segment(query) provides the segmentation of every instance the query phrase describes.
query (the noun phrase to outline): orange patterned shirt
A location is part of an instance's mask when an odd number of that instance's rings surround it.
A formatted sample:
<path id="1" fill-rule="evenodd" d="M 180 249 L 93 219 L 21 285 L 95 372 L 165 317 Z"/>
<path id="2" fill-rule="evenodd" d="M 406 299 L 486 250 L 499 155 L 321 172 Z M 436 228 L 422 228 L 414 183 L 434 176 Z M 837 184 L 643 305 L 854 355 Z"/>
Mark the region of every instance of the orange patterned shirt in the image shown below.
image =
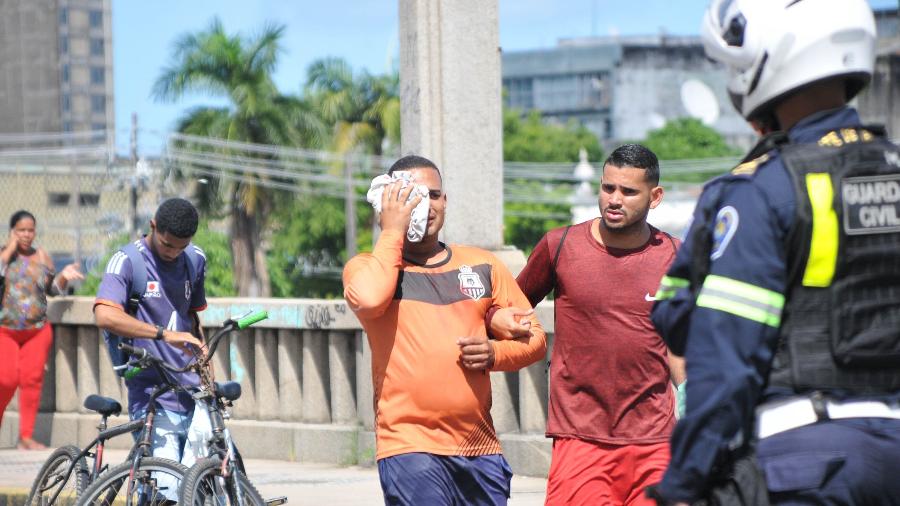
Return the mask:
<path id="1" fill-rule="evenodd" d="M 403 233 L 384 231 L 371 254 L 360 254 L 349 261 L 343 272 L 346 299 L 365 329 L 371 347 L 378 459 L 411 452 L 421 452 L 443 455 L 475 456 L 502 453 L 490 416 L 491 398 L 490 376 L 487 372 L 466 370 L 459 361 L 460 350 L 455 340 L 465 336 L 486 336 L 484 314 L 492 306 L 529 308 L 530 304 L 505 266 L 490 253 L 476 248 L 454 245 L 448 247 L 448 258 L 438 264 L 420 266 L 402 260 Z M 510 371 L 519 369 L 546 357 L 545 333 L 532 314 L 532 336 L 524 339 L 493 341 L 495 356 L 494 371 Z"/>

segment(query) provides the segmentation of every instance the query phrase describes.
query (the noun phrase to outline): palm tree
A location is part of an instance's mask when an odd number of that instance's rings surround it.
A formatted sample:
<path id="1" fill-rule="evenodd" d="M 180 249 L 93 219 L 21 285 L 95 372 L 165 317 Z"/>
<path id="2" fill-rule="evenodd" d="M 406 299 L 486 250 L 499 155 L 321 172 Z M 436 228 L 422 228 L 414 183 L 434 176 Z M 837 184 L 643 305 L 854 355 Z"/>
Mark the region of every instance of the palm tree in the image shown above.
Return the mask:
<path id="1" fill-rule="evenodd" d="M 324 58 L 310 64 L 304 95 L 313 108 L 317 111 L 326 125 L 333 125 L 332 138 L 332 148 L 341 153 L 357 148 L 376 155 L 381 155 L 385 140 L 395 145 L 399 145 L 400 129 L 399 77 L 397 73 L 375 76 L 363 71 L 355 74 L 345 60 L 338 58 Z"/>
<path id="2" fill-rule="evenodd" d="M 291 146 L 311 145 L 319 142 L 323 133 L 322 125 L 301 100 L 280 94 L 272 79 L 284 26 L 267 25 L 256 37 L 247 39 L 237 34 L 228 35 L 219 20 L 215 18 L 207 30 L 183 36 L 177 40 L 173 54 L 174 65 L 164 69 L 154 85 L 153 94 L 159 100 L 176 101 L 189 92 L 200 92 L 227 99 L 228 105 L 224 107 L 200 107 L 190 110 L 178 121 L 178 132 L 233 141 Z M 240 296 L 269 296 L 271 292 L 264 252 L 260 246 L 262 233 L 278 194 L 264 186 L 266 176 L 244 172 L 240 177 L 209 178 L 209 183 L 199 196 L 201 205 L 210 212 L 226 207 L 230 220 L 231 246 L 235 271 L 234 281 Z M 216 148 L 226 154 L 235 154 L 234 148 Z M 240 152 L 241 156 L 263 156 Z"/>

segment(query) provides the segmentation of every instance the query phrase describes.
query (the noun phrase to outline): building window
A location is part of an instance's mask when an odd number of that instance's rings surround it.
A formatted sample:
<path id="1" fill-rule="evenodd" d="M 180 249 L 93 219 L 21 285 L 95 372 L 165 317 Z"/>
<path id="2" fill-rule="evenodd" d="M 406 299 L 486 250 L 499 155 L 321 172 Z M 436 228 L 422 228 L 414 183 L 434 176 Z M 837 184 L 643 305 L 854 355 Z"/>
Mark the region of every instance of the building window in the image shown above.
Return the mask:
<path id="1" fill-rule="evenodd" d="M 503 84 L 506 89 L 506 105 L 511 108 L 526 110 L 533 109 L 534 107 L 532 80 L 531 78 L 526 78 L 522 79 L 506 79 Z"/>
<path id="2" fill-rule="evenodd" d="M 70 193 L 56 192 L 49 192 L 48 195 L 48 205 L 51 207 L 65 207 L 69 205 L 70 197 Z"/>
<path id="3" fill-rule="evenodd" d="M 100 194 L 90 193 L 83 193 L 79 195 L 79 205 L 85 207 L 98 207 L 100 198 Z"/>
<path id="4" fill-rule="evenodd" d="M 91 95 L 91 108 L 92 112 L 97 113 L 105 113 L 106 109 L 106 97 L 103 95 Z"/>
<path id="5" fill-rule="evenodd" d="M 104 40 L 99 38 L 92 38 L 90 41 L 90 54 L 93 56 L 104 56 Z"/>
<path id="6" fill-rule="evenodd" d="M 72 123 L 69 121 L 64 121 L 63 124 L 63 131 L 69 133 L 67 132 L 72 132 Z"/>
<path id="7" fill-rule="evenodd" d="M 90 67 L 90 78 L 91 84 L 101 85 L 105 83 L 105 67 Z"/>
<path id="8" fill-rule="evenodd" d="M 91 130 L 93 133 L 91 138 L 93 142 L 104 142 L 106 139 L 106 125 L 103 123 L 91 123 Z"/>
<path id="9" fill-rule="evenodd" d="M 103 23 L 102 11 L 96 10 L 91 10 L 89 13 L 89 22 L 91 28 L 101 28 Z"/>
<path id="10" fill-rule="evenodd" d="M 68 38 L 65 36 L 61 36 L 59 40 L 59 50 L 61 55 L 69 54 L 68 53 L 69 48 L 68 43 Z"/>
<path id="11" fill-rule="evenodd" d="M 62 97 L 62 108 L 63 112 L 70 112 L 71 110 L 71 97 L 67 94 L 63 94 Z"/>
<path id="12" fill-rule="evenodd" d="M 61 74 L 61 81 L 64 83 L 68 83 L 70 79 L 70 71 L 69 64 L 64 64 L 62 65 Z"/>
<path id="13" fill-rule="evenodd" d="M 66 7 L 61 7 L 59 10 L 59 24 L 62 25 L 67 25 L 68 23 L 68 8 Z"/>

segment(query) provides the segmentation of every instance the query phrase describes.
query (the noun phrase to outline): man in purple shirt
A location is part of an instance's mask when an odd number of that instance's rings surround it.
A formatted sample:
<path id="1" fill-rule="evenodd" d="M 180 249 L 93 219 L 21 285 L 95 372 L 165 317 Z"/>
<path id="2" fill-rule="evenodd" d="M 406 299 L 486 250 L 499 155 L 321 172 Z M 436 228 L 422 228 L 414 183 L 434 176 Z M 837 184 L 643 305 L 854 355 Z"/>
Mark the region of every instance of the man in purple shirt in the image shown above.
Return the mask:
<path id="1" fill-rule="evenodd" d="M 183 366 L 193 359 L 195 349 L 201 345 L 202 334 L 197 313 L 206 308 L 204 284 L 205 257 L 201 249 L 190 243 L 198 227 L 198 211 L 189 201 L 174 197 L 162 203 L 150 223 L 151 233 L 135 242 L 146 268 L 146 288 L 133 316 L 125 310 L 135 275 L 131 261 L 124 252 L 118 251 L 110 259 L 98 290 L 94 310 L 97 326 L 113 334 L 134 339 L 131 345 L 146 349 L 154 355 L 174 365 Z M 168 392 L 158 398 L 152 454 L 180 462 L 194 407 L 193 399 L 186 393 Z M 142 417 L 148 408 L 151 392 L 163 381 L 154 370 L 148 369 L 126 381 L 129 414 L 132 419 Z M 175 375 L 181 384 L 198 385 L 200 380 L 194 372 Z"/>

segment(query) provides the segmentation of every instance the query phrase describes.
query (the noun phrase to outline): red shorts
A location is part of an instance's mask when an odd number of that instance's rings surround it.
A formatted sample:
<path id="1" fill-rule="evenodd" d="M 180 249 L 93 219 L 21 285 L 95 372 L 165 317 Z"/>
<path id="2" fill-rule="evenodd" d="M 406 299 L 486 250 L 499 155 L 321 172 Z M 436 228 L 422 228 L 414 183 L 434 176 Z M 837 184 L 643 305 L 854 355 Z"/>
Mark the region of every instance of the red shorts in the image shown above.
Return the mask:
<path id="1" fill-rule="evenodd" d="M 660 482 L 670 459 L 669 442 L 640 445 L 615 445 L 572 439 L 561 438 L 554 440 L 551 465 L 547 486 L 546 505 L 575 506 L 585 505 L 598 506 L 614 505 L 641 506 L 655 506 L 656 502 L 644 497 L 644 488 Z"/>

